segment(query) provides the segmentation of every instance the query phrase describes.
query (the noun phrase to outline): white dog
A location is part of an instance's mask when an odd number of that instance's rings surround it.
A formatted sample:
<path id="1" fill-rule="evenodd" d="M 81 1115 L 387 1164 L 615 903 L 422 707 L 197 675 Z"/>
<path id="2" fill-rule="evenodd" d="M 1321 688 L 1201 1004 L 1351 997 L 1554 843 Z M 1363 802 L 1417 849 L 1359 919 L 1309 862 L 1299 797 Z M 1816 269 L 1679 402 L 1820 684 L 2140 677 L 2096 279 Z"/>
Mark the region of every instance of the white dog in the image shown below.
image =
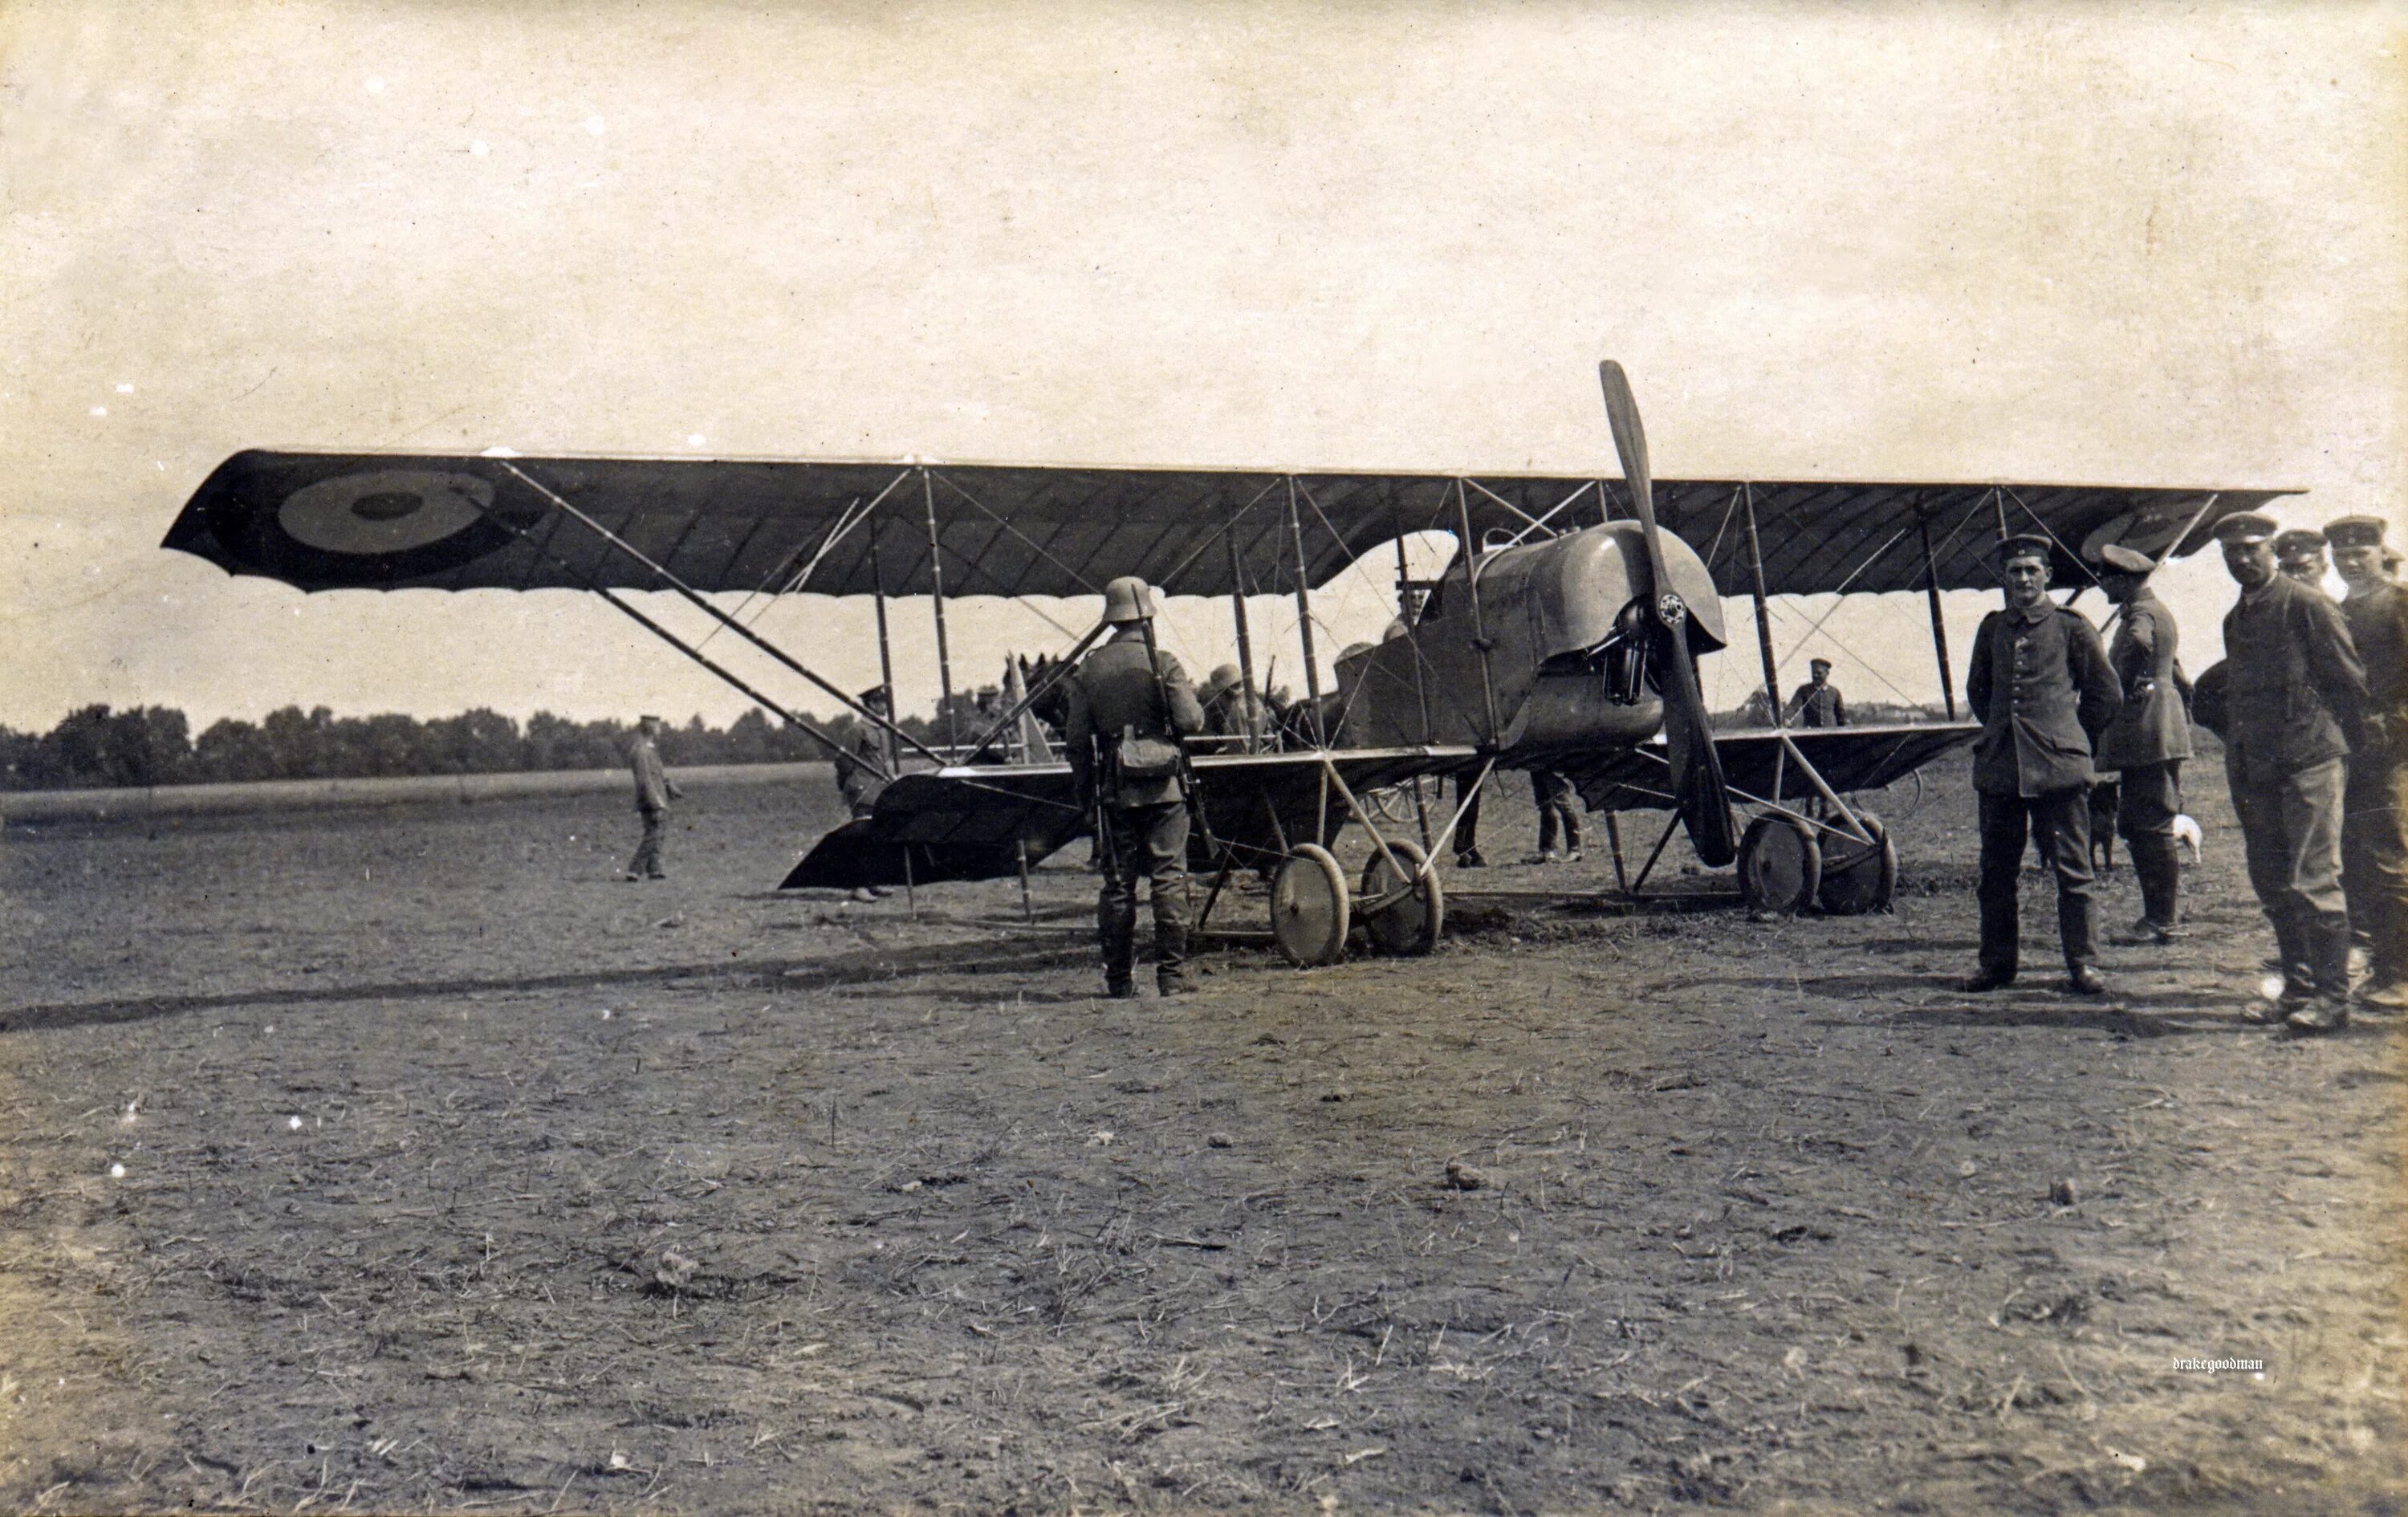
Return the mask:
<path id="1" fill-rule="evenodd" d="M 2189 853 L 2189 863 L 2196 865 L 2201 860 L 2202 831 L 2198 820 L 2186 814 L 2177 814 L 2172 821 L 2172 830 L 2178 850 L 2186 847 Z"/>

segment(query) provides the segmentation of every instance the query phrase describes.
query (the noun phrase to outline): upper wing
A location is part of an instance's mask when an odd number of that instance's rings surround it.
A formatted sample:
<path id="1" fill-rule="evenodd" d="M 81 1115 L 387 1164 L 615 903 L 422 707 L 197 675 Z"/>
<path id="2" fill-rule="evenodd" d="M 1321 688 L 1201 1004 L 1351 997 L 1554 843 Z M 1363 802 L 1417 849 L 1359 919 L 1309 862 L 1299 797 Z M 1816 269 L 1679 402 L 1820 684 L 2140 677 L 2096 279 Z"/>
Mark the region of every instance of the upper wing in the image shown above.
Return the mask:
<path id="1" fill-rule="evenodd" d="M 1714 744 L 1735 800 L 1796 800 L 1816 794 L 1799 765 L 1784 759 L 1783 737 L 1795 744 L 1834 791 L 1844 794 L 1879 789 L 1979 737 L 1980 723 L 1956 723 L 1809 729 L 1758 729 L 1714 733 Z M 1659 737 L 1630 751 L 1602 755 L 1584 764 L 1580 755 L 1558 766 L 1575 781 L 1588 809 L 1598 810 L 1660 809 L 1671 807 L 1663 739 Z"/>
<path id="2" fill-rule="evenodd" d="M 301 588 L 657 588 L 656 575 L 603 536 L 607 532 L 697 590 L 922 594 L 941 583 L 950 595 L 1082 595 L 1130 573 L 1178 595 L 1293 591 L 1301 536 L 1304 582 L 1318 587 L 1375 546 L 1423 530 L 1518 534 L 1627 514 L 1618 482 L 1583 477 L 1064 467 L 836 462 L 248 451 L 226 459 L 186 504 L 164 543 L 238 573 L 272 576 Z M 1752 486 L 1770 592 L 1915 589 L 1923 585 L 1917 512 L 1928 518 L 1943 589 L 1985 585 L 1993 505 L 2022 531 L 2036 518 L 2074 549 L 2104 529 L 2139 547 L 2177 531 L 2209 492 L 2088 487 L 1761 483 Z M 1665 522 L 1706 555 L 1725 594 L 1745 594 L 1751 582 L 1737 521 L 1738 482 L 1669 479 L 1656 484 Z M 2283 492 L 2226 492 L 2184 546 L 2195 547 L 2213 520 Z"/>

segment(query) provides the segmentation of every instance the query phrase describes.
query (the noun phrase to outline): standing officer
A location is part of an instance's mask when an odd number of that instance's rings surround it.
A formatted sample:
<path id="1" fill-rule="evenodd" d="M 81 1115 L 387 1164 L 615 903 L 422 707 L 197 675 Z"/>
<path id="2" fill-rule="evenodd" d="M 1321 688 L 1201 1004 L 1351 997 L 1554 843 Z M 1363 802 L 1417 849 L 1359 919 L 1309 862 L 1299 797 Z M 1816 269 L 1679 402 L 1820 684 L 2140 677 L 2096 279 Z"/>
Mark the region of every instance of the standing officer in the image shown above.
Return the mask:
<path id="1" fill-rule="evenodd" d="M 887 783 L 880 775 L 895 772 L 893 745 L 882 730 L 864 723 L 855 733 L 850 751 L 838 752 L 834 762 L 836 782 L 851 817 L 857 820 L 874 815 L 876 798 Z M 882 684 L 862 691 L 856 698 L 865 708 L 884 719 L 891 713 L 887 688 Z M 855 886 L 850 896 L 859 903 L 885 897 L 891 893 L 883 886 Z"/>
<path id="2" fill-rule="evenodd" d="M 2271 540 L 2279 572 L 2322 594 L 2327 569 L 2327 539 L 2323 532 L 2308 528 L 2295 528 L 2282 531 Z"/>
<path id="3" fill-rule="evenodd" d="M 2111 937 L 2119 945 L 2163 945 L 2180 935 L 2180 864 L 2172 825 L 2183 806 L 2179 777 L 2182 762 L 2192 755 L 2188 716 L 2179 686 L 2178 629 L 2172 613 L 2148 587 L 2156 564 L 2148 555 L 2116 544 L 2100 551 L 2100 584 L 2109 599 L 2123 608 L 2108 657 L 2122 690 L 2122 706 L 2098 741 L 2096 763 L 2100 769 L 2119 772 L 2114 826 L 2125 840 L 2143 895 L 2143 915 L 2128 930 Z"/>
<path id="4" fill-rule="evenodd" d="M 623 880 L 659 880 L 666 878 L 662 867 L 662 850 L 669 802 L 682 798 L 682 791 L 668 778 L 656 746 L 663 725 L 662 718 L 648 713 L 639 718 L 638 730 L 626 750 L 636 790 L 636 804 L 643 828 L 638 850 L 620 877 Z"/>
<path id="5" fill-rule="evenodd" d="M 2338 571 L 2349 589 L 2341 607 L 2365 675 L 2368 695 L 2357 743 L 2349 758 L 2343 828 L 2343 885 L 2354 933 L 2369 947 L 2370 973 L 2360 1001 L 2394 1009 L 2408 1007 L 2408 592 L 2382 573 L 2384 520 L 2360 514 L 2333 521 L 2325 528 Z"/>
<path id="6" fill-rule="evenodd" d="M 2215 528 L 2227 567 L 2242 593 L 2224 621 L 2225 669 L 2221 696 L 2229 787 L 2243 832 L 2250 880 L 2275 934 L 2285 984 L 2278 1005 L 2248 1013 L 2254 1021 L 2286 1020 L 2299 1033 L 2330 1032 L 2345 1024 L 2350 932 L 2345 902 L 2339 881 L 2345 755 L 2366 694 L 2363 672 L 2341 612 L 2324 595 L 2278 572 L 2269 544 L 2277 524 L 2262 513 L 2245 512 L 2225 518 Z"/>
<path id="7" fill-rule="evenodd" d="M 1158 990 L 1168 996 L 1182 989 L 1188 926 L 1185 909 L 1185 860 L 1190 823 L 1181 737 L 1201 732 L 1205 723 L 1193 688 L 1177 658 L 1152 646 L 1152 593 L 1141 579 L 1122 576 L 1106 584 L 1104 620 L 1116 630 L 1083 659 L 1071 678 L 1064 729 L 1068 752 L 1082 802 L 1096 808 L 1103 877 L 1098 902 L 1098 927 L 1109 996 L 1132 998 L 1137 879 L 1149 879 Z"/>
<path id="8" fill-rule="evenodd" d="M 2095 630 L 2085 618 L 2048 600 L 2051 541 L 2042 536 L 2007 538 L 2000 551 L 2004 608 L 1985 616 L 1976 635 L 1967 683 L 1970 708 L 1985 726 L 1973 748 L 1981 843 L 1980 884 L 1981 942 L 1978 969 L 1958 987 L 1978 994 L 2009 985 L 2016 977 L 2019 942 L 2018 878 L 2028 835 L 2036 832 L 2057 885 L 2059 930 L 2071 993 L 2098 995 L 2106 990 L 2099 972 L 2089 832 L 2093 743 L 2121 706 L 2122 690 Z"/>
<path id="9" fill-rule="evenodd" d="M 1843 727 L 1849 724 L 1842 694 L 1828 681 L 1833 665 L 1828 659 L 1816 658 L 1810 661 L 1810 681 L 1794 692 L 1784 709 L 1784 720 L 1788 724 L 1802 728 Z"/>

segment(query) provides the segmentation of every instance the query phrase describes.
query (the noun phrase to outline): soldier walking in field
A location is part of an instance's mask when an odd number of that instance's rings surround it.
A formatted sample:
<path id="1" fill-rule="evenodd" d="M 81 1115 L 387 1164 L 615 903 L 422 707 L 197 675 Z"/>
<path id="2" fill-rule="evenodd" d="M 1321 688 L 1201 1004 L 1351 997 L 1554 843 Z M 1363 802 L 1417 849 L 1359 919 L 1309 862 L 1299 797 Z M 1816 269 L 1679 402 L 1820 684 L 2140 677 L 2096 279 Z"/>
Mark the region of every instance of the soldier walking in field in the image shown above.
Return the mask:
<path id="1" fill-rule="evenodd" d="M 656 744 L 664 723 L 658 715 L 641 715 L 637 733 L 626 750 L 636 790 L 635 800 L 643 829 L 638 850 L 619 878 L 628 881 L 666 879 L 661 858 L 669 802 L 682 798 L 682 792 L 666 773 Z"/>
<path id="2" fill-rule="evenodd" d="M 2359 994 L 2360 1003 L 2395 1010 L 2408 1006 L 2408 593 L 2383 573 L 2385 522 L 2381 517 L 2357 514 L 2329 522 L 2325 531 L 2347 593 L 2341 606 L 2366 679 L 2368 696 L 2356 743 L 2348 760 L 2343 830 L 2343 885 L 2354 934 L 2369 951 L 2369 976 Z"/>
<path id="3" fill-rule="evenodd" d="M 2242 829 L 2250 880 L 2275 935 L 2285 981 L 2278 1003 L 2248 1013 L 2255 1022 L 2286 1022 L 2297 1033 L 2327 1033 L 2346 1024 L 2350 926 L 2340 878 L 2344 763 L 2366 695 L 2365 677 L 2341 611 L 2321 594 L 2278 572 L 2269 544 L 2277 523 L 2260 512 L 2227 516 L 2215 528 L 2227 567 L 2242 593 L 2224 623 L 2225 665 L 2218 695 L 2229 786 Z"/>
<path id="4" fill-rule="evenodd" d="M 2126 844 L 2143 897 L 2141 919 L 2110 939 L 2123 945 L 2162 945 L 2180 936 L 2180 866 L 2172 822 L 2183 810 L 2180 766 L 2192 753 L 2188 713 L 2182 696 L 2178 628 L 2172 613 L 2148 587 L 2156 564 L 2149 556 L 2120 545 L 2108 545 L 2100 553 L 2099 582 L 2121 612 L 2108 656 L 2122 691 L 2122 705 L 2099 739 L 2095 762 L 2100 769 L 2116 773 L 2114 824 Z"/>
<path id="5" fill-rule="evenodd" d="M 1085 656 L 1071 678 L 1064 731 L 1069 760 L 1081 797 L 1096 814 L 1103 878 L 1098 899 L 1098 929 L 1109 996 L 1134 997 L 1135 891 L 1140 876 L 1149 881 L 1158 990 L 1167 996 L 1183 990 L 1187 936 L 1185 857 L 1190 828 L 1186 765 L 1180 739 L 1203 731 L 1205 718 L 1180 661 L 1152 644 L 1152 592 L 1140 579 L 1124 576 L 1106 584 L 1104 620 L 1116 628 L 1111 637 Z"/>
<path id="6" fill-rule="evenodd" d="M 2010 985 L 2017 975 L 2020 928 L 2017 889 L 2028 838 L 2036 833 L 2057 883 L 2060 937 L 2070 992 L 2102 995 L 2093 895 L 2088 794 L 2095 780 L 2093 744 L 2122 703 L 2122 690 L 2095 630 L 2085 618 L 2048 600 L 2051 542 L 2044 537 L 2009 537 L 2000 550 L 2004 608 L 1986 616 L 1976 634 L 1967 684 L 1969 703 L 1984 728 L 1973 748 L 1981 846 L 1979 886 L 1981 942 L 1977 971 L 1957 985 L 1964 992 L 1984 993 Z"/>

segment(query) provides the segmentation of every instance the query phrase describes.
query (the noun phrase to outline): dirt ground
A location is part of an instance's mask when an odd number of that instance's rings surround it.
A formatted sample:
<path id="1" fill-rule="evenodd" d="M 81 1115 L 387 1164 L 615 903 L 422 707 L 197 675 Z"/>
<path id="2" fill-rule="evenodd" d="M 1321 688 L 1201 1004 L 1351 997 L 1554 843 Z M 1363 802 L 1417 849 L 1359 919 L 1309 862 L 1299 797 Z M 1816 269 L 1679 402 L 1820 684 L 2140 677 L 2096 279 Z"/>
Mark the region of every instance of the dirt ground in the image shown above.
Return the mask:
<path id="1" fill-rule="evenodd" d="M 1402 1510 L 1518 1512 L 1717 1506 L 1808 1511 L 2400 1510 L 2403 1485 L 2401 1053 L 2391 1020 L 2314 1043 L 2274 1039 L 2238 1018 L 2266 944 L 2215 774 L 2195 778 L 2208 855 L 2190 877 L 2198 932 L 2182 952 L 2111 950 L 2109 1003 L 2057 995 L 2045 887 L 2032 881 L 2028 989 L 1971 999 L 1948 987 L 1972 958 L 1971 809 L 1955 763 L 1902 834 L 1906 879 L 1895 915 L 1757 923 L 1732 910 L 1469 906 L 1438 955 L 1295 972 L 1255 949 L 1210 952 L 1199 993 L 1178 1003 L 1099 1001 L 1076 863 L 1039 872 L 1032 928 L 1012 885 L 945 888 L 863 907 L 767 891 L 832 809 L 820 788 L 703 795 L 683 807 L 666 884 L 613 883 L 634 818 L 610 797 L 8 832 L 0 949 L 0 1509 L 364 1510 Z M 1600 847 L 1582 866 L 1457 878 L 1495 887 L 1609 878 Z M 1489 816 L 1492 858 L 1528 848 L 1519 793 Z M 2184 1371 L 2177 1358 L 2262 1360 L 2262 1370 Z M 2128 873 L 2110 890 L 2109 922 L 2136 914 Z"/>

